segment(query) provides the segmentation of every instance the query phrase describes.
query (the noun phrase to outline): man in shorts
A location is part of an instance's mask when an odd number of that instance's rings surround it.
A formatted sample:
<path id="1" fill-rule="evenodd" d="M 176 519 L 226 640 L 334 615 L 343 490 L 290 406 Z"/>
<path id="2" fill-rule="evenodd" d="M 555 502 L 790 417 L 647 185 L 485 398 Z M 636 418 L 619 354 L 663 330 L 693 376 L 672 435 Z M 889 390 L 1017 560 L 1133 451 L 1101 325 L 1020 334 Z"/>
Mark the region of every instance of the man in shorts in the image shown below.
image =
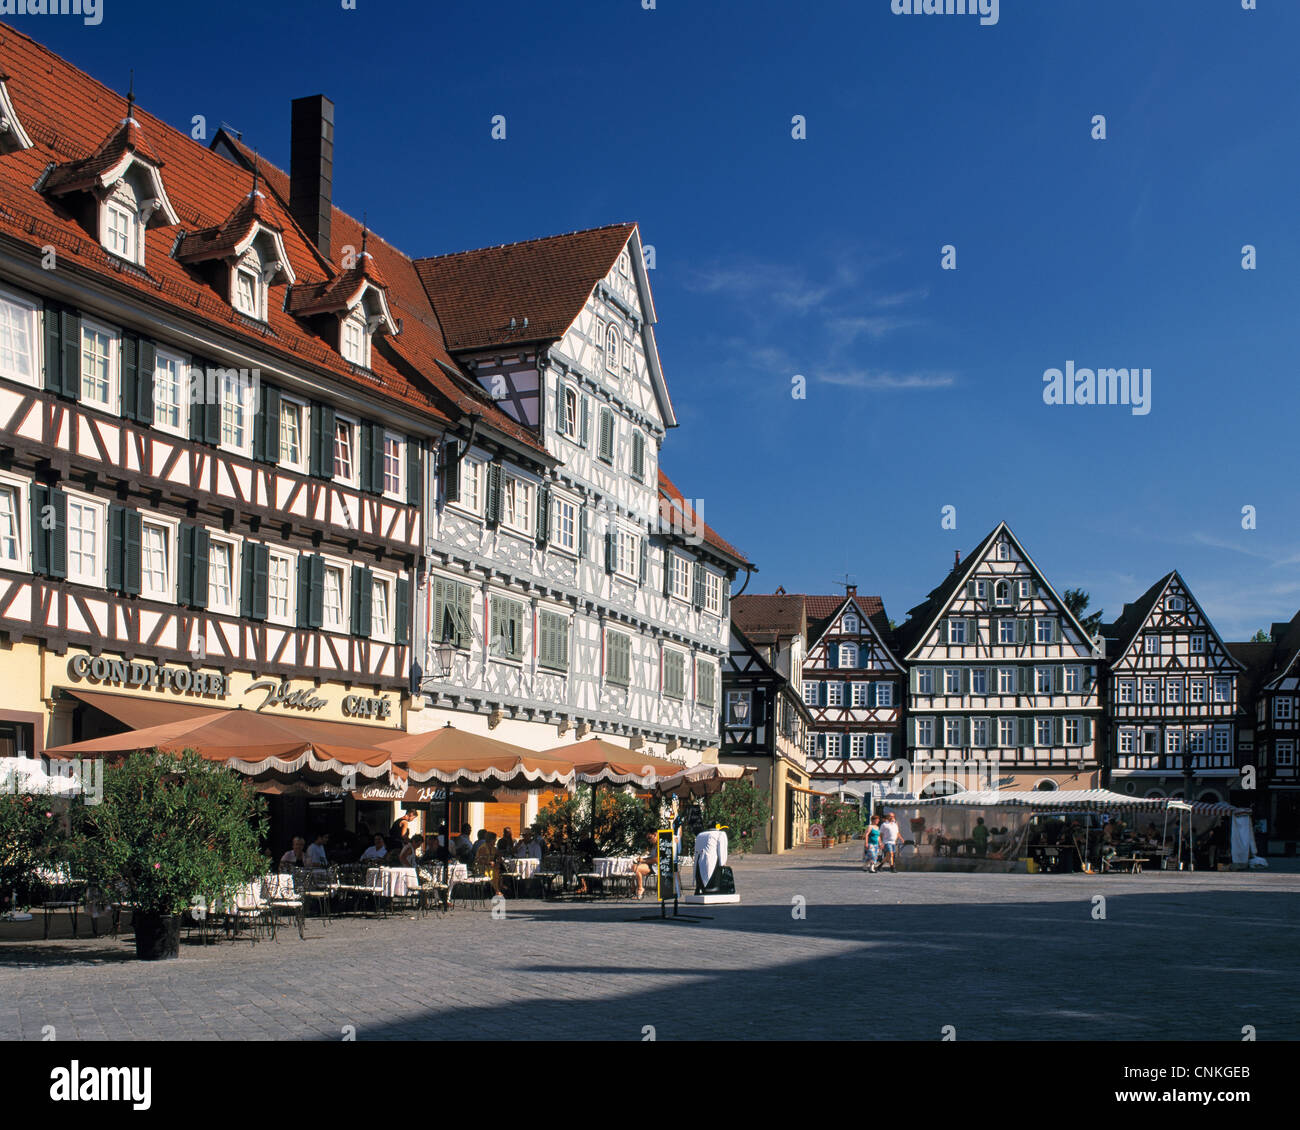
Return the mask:
<path id="1" fill-rule="evenodd" d="M 879 869 L 881 853 L 880 844 L 881 836 L 879 815 L 873 815 L 865 836 L 864 845 L 864 869 L 874 874 Z"/>
<path id="2" fill-rule="evenodd" d="M 896 872 L 896 857 L 899 835 L 899 829 L 893 813 L 887 812 L 880 829 L 882 860 L 882 866 L 887 866 L 892 872 Z"/>

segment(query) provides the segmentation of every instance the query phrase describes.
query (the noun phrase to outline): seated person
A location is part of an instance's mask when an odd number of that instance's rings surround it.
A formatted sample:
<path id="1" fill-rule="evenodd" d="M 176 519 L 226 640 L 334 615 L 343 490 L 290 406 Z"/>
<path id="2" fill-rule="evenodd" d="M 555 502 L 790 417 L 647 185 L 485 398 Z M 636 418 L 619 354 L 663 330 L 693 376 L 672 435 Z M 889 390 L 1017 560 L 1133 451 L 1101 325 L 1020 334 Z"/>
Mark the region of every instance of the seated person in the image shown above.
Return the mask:
<path id="1" fill-rule="evenodd" d="M 382 860 L 389 854 L 383 834 L 376 833 L 373 838 L 373 843 L 361 855 L 361 862 L 377 862 Z"/>
<path id="2" fill-rule="evenodd" d="M 294 836 L 290 849 L 285 852 L 281 858 L 281 863 L 301 867 L 307 864 L 306 841 L 302 836 Z"/>
<path id="3" fill-rule="evenodd" d="M 329 833 L 321 832 L 315 838 L 313 842 L 307 849 L 307 859 L 312 866 L 323 867 L 329 866 L 325 850 L 329 840 Z"/>
<path id="4" fill-rule="evenodd" d="M 404 843 L 400 851 L 398 858 L 399 865 L 405 867 L 415 867 L 423 846 L 424 840 L 423 835 L 417 835 Z"/>
<path id="5" fill-rule="evenodd" d="M 646 855 L 637 859 L 632 866 L 636 896 L 639 901 L 643 897 L 645 886 L 645 880 L 654 873 L 658 856 L 658 835 L 654 832 L 647 833 L 648 850 Z"/>
<path id="6" fill-rule="evenodd" d="M 502 858 L 496 846 L 496 834 L 492 832 L 486 832 L 474 856 L 474 863 L 479 872 L 490 880 L 494 893 L 501 894 L 501 885 L 500 881 L 502 865 Z"/>
<path id="7" fill-rule="evenodd" d="M 516 858 L 529 858 L 541 860 L 542 856 L 542 843 L 530 827 L 522 833 L 522 838 L 516 845 L 515 852 Z"/>

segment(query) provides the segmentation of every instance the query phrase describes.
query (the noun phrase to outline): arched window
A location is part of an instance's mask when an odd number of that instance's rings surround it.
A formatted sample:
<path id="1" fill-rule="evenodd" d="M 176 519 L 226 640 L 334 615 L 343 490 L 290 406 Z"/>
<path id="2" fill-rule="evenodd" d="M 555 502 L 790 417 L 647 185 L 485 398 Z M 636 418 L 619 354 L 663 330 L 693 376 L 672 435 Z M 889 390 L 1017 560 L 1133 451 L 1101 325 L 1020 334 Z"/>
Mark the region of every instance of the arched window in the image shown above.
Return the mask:
<path id="1" fill-rule="evenodd" d="M 994 588 L 995 598 L 995 605 L 1000 606 L 1011 606 L 1011 591 L 1009 582 L 1005 581 L 997 581 Z"/>
<path id="2" fill-rule="evenodd" d="M 1049 778 L 1045 778 L 1038 781 L 1034 786 L 1034 791 L 1056 791 L 1059 787 L 1058 783 L 1054 780 Z"/>
<path id="3" fill-rule="evenodd" d="M 619 365 L 620 335 L 617 325 L 611 324 L 606 331 L 605 356 L 606 367 L 608 371 L 617 372 Z"/>

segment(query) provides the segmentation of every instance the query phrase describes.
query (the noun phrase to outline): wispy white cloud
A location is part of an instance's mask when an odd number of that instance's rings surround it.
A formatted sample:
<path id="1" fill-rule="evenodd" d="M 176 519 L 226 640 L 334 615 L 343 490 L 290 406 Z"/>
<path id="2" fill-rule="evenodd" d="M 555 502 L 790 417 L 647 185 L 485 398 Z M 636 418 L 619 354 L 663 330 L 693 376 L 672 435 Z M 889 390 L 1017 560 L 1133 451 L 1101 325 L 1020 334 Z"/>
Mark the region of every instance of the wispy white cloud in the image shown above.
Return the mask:
<path id="1" fill-rule="evenodd" d="M 885 371 L 855 370 L 814 374 L 812 379 L 820 383 L 856 388 L 878 390 L 925 389 L 948 388 L 956 384 L 957 375 L 949 372 L 922 372 L 900 373 Z"/>

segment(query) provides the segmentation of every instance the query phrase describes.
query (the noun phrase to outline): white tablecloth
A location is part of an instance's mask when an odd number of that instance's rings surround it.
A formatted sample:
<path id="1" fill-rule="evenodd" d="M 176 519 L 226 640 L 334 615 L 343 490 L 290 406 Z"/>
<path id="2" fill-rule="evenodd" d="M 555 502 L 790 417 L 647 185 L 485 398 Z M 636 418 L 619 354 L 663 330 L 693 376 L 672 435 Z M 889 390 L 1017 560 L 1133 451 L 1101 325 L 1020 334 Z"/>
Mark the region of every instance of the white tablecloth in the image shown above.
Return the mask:
<path id="1" fill-rule="evenodd" d="M 269 874 L 262 879 L 262 893 L 264 898 L 293 899 L 295 895 L 293 876 L 288 874 Z"/>
<path id="2" fill-rule="evenodd" d="M 522 878 L 529 878 L 539 869 L 540 861 L 534 858 L 526 857 L 507 860 L 505 864 L 506 873 Z"/>
<path id="3" fill-rule="evenodd" d="M 630 875 L 636 861 L 636 857 L 598 857 L 593 860 L 593 869 L 596 874 L 601 876 L 622 875 Z"/>
<path id="4" fill-rule="evenodd" d="M 455 863 L 450 865 L 452 882 L 468 880 L 469 874 L 468 865 L 463 863 Z"/>
<path id="5" fill-rule="evenodd" d="M 378 888 L 385 897 L 402 897 L 409 893 L 418 892 L 419 881 L 414 868 L 372 868 L 367 871 L 366 886 Z"/>

